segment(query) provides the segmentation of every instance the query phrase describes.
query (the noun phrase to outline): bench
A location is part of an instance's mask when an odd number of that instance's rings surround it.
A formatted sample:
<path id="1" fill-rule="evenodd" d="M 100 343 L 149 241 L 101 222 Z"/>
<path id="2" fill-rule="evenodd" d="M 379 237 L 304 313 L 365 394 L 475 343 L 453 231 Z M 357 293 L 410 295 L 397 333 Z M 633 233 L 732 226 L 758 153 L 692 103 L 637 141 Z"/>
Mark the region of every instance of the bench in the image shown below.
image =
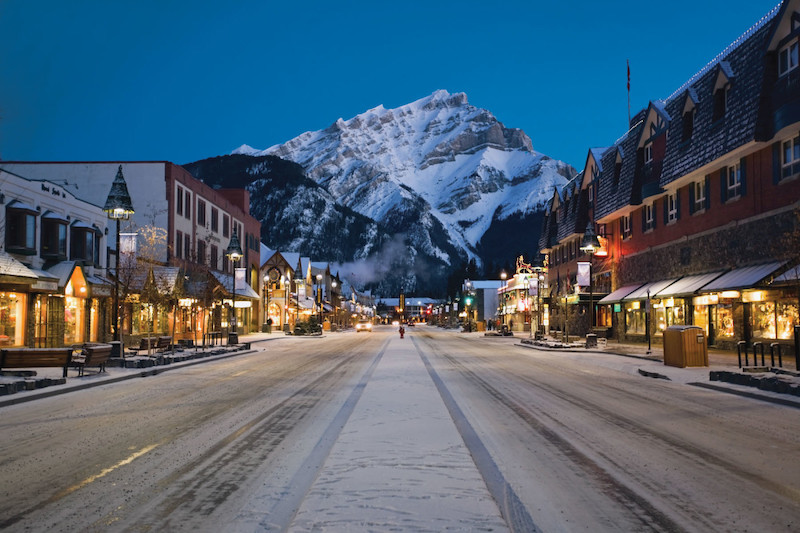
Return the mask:
<path id="1" fill-rule="evenodd" d="M 108 344 L 86 344 L 79 355 L 75 355 L 72 360 L 70 366 L 77 368 L 79 377 L 83 376 L 85 367 L 99 367 L 98 373 L 105 372 L 105 366 L 111 355 L 112 349 L 112 345 Z"/>
<path id="2" fill-rule="evenodd" d="M 59 348 L 7 348 L 0 350 L 0 368 L 5 369 L 35 368 L 52 367 L 63 367 L 63 377 L 67 377 L 67 371 L 72 359 L 73 351 L 71 347 L 61 347 Z"/>
<path id="3" fill-rule="evenodd" d="M 138 355 L 139 352 L 148 352 L 152 350 L 154 352 L 163 352 L 169 350 L 172 346 L 172 336 L 160 336 L 158 337 L 145 337 L 140 339 L 139 347 L 131 347 L 130 350 Z"/>

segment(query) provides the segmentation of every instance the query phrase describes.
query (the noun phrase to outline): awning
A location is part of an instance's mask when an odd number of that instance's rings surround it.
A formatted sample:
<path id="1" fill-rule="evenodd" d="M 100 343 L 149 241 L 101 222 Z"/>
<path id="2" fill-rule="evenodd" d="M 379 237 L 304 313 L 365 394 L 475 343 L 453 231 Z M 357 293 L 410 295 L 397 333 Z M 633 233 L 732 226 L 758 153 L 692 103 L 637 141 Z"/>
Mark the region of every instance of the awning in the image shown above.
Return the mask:
<path id="1" fill-rule="evenodd" d="M 774 279 L 773 278 L 772 284 L 790 284 L 797 283 L 800 279 L 800 265 L 796 265 Z"/>
<path id="2" fill-rule="evenodd" d="M 261 296 L 246 283 L 236 283 L 236 297 L 249 298 L 249 299 L 260 300 Z M 228 295 L 233 296 L 232 286 L 233 288 L 233 276 L 212 270 L 212 273 L 217 280 L 228 294 Z"/>
<path id="3" fill-rule="evenodd" d="M 65 224 L 69 222 L 64 216 L 60 214 L 50 210 L 48 210 L 43 214 L 41 218 L 44 219 L 53 220 L 65 223 Z"/>
<path id="4" fill-rule="evenodd" d="M 677 281 L 678 278 L 672 278 L 674 279 L 664 280 L 648 283 L 639 288 L 623 298 L 623 301 L 627 301 L 641 299 L 646 299 L 648 296 L 648 290 L 650 298 L 652 298 L 660 291 L 665 289 Z"/>
<path id="5" fill-rule="evenodd" d="M 716 271 L 709 273 L 689 276 L 685 276 L 654 295 L 651 292 L 651 297 L 662 298 L 693 294 L 698 290 L 724 273 L 724 271 Z"/>
<path id="6" fill-rule="evenodd" d="M 8 209 L 13 209 L 25 211 L 29 212 L 32 214 L 36 214 L 38 213 L 35 207 L 20 201 L 16 199 L 9 201 L 6 207 Z"/>
<path id="7" fill-rule="evenodd" d="M 635 285 L 630 285 L 619 288 L 598 301 L 598 304 L 607 304 L 620 302 L 624 298 L 631 293 L 636 290 L 643 286 L 642 284 L 633 284 Z"/>
<path id="8" fill-rule="evenodd" d="M 4 251 L 0 251 L 0 281 L 15 283 L 22 283 L 31 284 L 37 281 L 38 277 L 33 271 Z"/>
<path id="9" fill-rule="evenodd" d="M 86 279 L 93 297 L 110 297 L 113 295 L 114 283 L 108 280 L 108 279 L 97 276 L 86 275 Z"/>
<path id="10" fill-rule="evenodd" d="M 752 288 L 764 280 L 786 263 L 784 262 L 772 262 L 766 264 L 734 269 L 724 274 L 713 281 L 702 287 L 701 291 L 706 292 Z"/>
<path id="11" fill-rule="evenodd" d="M 38 280 L 31 286 L 31 290 L 37 292 L 58 292 L 59 288 L 59 278 L 56 276 L 43 270 L 31 269 L 38 278 Z"/>

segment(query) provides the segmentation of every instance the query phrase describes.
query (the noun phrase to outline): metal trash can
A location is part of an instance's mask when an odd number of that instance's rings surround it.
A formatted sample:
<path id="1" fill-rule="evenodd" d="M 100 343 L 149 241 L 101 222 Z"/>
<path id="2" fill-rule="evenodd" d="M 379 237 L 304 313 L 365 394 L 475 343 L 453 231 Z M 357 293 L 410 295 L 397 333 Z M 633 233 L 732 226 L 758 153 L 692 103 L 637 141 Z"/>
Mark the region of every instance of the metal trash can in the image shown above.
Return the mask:
<path id="1" fill-rule="evenodd" d="M 688 367 L 698 367 L 709 366 L 708 359 L 708 350 L 705 332 L 700 326 L 675 325 L 667 327 L 663 335 L 664 359 L 665 365 L 683 368 Z"/>
<path id="2" fill-rule="evenodd" d="M 228 335 L 228 343 L 229 345 L 234 344 L 238 344 L 238 333 L 234 332 L 229 332 Z"/>

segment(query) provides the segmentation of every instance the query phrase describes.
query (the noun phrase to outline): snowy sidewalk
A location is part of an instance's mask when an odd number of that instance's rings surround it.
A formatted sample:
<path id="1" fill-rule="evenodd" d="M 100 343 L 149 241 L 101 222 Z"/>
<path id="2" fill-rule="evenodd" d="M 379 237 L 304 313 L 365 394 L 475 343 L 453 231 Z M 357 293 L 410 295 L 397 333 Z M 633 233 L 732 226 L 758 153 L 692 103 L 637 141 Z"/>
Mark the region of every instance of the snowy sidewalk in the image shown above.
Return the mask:
<path id="1" fill-rule="evenodd" d="M 290 531 L 431 531 L 456 530 L 508 531 L 506 525 L 411 340 L 395 338 L 391 341 L 318 476 L 305 498 L 291 526 Z"/>

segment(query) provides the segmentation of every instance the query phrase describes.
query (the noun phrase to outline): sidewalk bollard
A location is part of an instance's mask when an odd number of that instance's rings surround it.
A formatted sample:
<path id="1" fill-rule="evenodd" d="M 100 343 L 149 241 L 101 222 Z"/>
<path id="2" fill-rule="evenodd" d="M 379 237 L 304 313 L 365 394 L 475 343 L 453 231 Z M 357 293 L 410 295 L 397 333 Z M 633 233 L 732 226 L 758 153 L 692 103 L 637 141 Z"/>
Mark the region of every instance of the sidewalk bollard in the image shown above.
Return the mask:
<path id="1" fill-rule="evenodd" d="M 745 366 L 749 366 L 747 342 L 745 341 L 738 341 L 737 346 L 738 362 L 739 368 L 742 368 L 742 357 L 741 359 L 742 352 L 742 348 L 744 348 L 745 360 Z"/>
<path id="2" fill-rule="evenodd" d="M 775 349 L 777 348 L 778 357 L 779 365 L 782 369 L 782 351 L 780 343 L 775 342 L 770 344 L 771 364 L 774 368 L 775 362 L 774 356 L 775 354 Z"/>
<path id="3" fill-rule="evenodd" d="M 765 362 L 764 357 L 764 347 L 762 342 L 758 341 L 753 342 L 754 367 L 758 365 L 758 350 L 760 347 L 761 355 L 761 366 L 764 366 Z"/>

